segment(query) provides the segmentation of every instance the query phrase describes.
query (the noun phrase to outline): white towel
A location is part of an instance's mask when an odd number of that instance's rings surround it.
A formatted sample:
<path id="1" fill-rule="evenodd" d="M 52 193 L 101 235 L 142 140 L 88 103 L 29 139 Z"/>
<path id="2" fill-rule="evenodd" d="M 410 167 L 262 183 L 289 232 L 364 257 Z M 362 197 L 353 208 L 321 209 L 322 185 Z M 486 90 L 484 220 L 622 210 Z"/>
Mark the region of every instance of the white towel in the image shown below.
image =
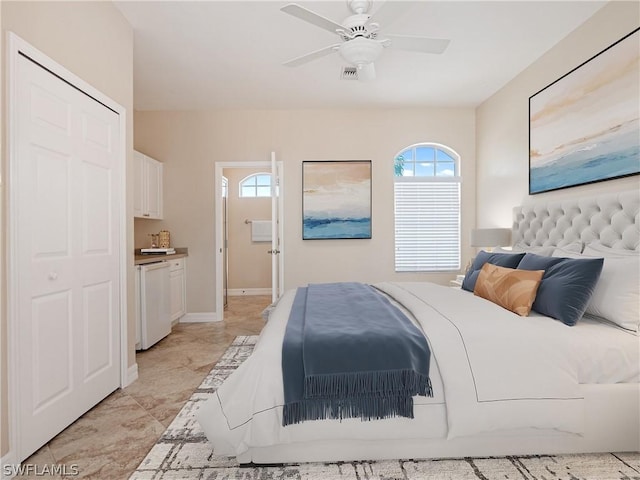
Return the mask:
<path id="1" fill-rule="evenodd" d="M 252 241 L 257 242 L 271 242 L 272 238 L 272 225 L 270 220 L 253 220 L 251 224 L 252 232 Z"/>

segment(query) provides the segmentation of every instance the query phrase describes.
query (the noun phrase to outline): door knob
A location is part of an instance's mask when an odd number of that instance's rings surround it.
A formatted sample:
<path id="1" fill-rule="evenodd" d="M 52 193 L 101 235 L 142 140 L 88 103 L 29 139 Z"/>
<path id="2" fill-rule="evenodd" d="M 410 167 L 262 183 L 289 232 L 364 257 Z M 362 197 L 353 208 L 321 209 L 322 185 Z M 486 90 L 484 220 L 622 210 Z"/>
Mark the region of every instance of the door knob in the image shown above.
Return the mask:
<path id="1" fill-rule="evenodd" d="M 56 280 L 58 278 L 58 274 L 55 272 L 50 272 L 48 276 L 49 279 L 52 280 Z"/>
<path id="2" fill-rule="evenodd" d="M 280 251 L 276 249 L 277 250 L 268 250 L 268 254 L 276 255 L 280 253 Z"/>

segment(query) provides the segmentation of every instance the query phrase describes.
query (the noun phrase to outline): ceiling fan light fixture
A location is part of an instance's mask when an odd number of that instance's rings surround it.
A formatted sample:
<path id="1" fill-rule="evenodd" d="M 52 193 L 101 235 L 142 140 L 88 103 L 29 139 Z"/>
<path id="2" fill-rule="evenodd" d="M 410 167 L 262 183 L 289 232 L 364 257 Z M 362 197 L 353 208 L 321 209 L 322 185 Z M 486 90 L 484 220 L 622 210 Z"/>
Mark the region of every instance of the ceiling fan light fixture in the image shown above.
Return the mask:
<path id="1" fill-rule="evenodd" d="M 356 14 L 362 14 L 368 12 L 371 5 L 371 0 L 348 0 L 347 2 L 350 9 Z"/>
<path id="2" fill-rule="evenodd" d="M 340 23 L 334 21 L 294 3 L 283 6 L 280 10 L 340 37 L 341 43 L 331 45 L 295 58 L 283 64 L 291 67 L 298 66 L 338 51 L 340 55 L 354 70 L 359 80 L 370 81 L 376 78 L 375 63 L 380 56 L 383 49 L 390 47 L 394 49 L 414 51 L 423 53 L 438 54 L 443 53 L 449 44 L 449 40 L 443 39 L 435 39 L 417 35 L 396 35 L 386 33 L 380 38 L 380 25 L 388 22 L 405 11 L 409 7 L 411 2 L 388 0 L 370 16 L 368 12 L 374 0 L 346 0 L 353 14 L 346 18 Z"/>
<path id="3" fill-rule="evenodd" d="M 366 38 L 359 37 L 341 44 L 338 50 L 343 59 L 352 65 L 358 67 L 372 63 L 377 59 L 383 49 L 383 47 L 378 41 Z"/>

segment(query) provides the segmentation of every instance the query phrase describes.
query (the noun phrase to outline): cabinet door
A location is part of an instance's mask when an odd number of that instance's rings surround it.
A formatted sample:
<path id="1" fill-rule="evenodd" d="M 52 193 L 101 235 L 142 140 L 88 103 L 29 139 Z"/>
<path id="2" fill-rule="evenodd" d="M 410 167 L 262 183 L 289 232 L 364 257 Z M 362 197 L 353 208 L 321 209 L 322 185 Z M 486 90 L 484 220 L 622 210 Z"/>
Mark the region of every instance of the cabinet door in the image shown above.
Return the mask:
<path id="1" fill-rule="evenodd" d="M 134 217 L 144 217 L 146 207 L 144 199 L 146 196 L 145 188 L 146 184 L 145 177 L 145 169 L 144 165 L 145 161 L 145 156 L 139 152 L 134 151 L 134 203 L 133 207 L 134 211 Z"/>
<path id="2" fill-rule="evenodd" d="M 141 342 L 141 288 L 140 283 L 141 267 L 136 265 L 135 280 L 135 312 L 136 334 L 135 338 L 136 344 L 136 349 L 140 348 Z"/>
<path id="3" fill-rule="evenodd" d="M 185 315 L 185 284 L 184 269 L 179 269 L 170 272 L 170 288 L 171 296 L 170 300 L 171 310 L 171 320 L 174 321 Z"/>
<path id="4" fill-rule="evenodd" d="M 145 162 L 147 186 L 146 190 L 147 208 L 144 216 L 147 218 L 162 219 L 163 211 L 162 207 L 163 175 L 163 168 L 162 163 L 148 157 L 145 157 Z"/>

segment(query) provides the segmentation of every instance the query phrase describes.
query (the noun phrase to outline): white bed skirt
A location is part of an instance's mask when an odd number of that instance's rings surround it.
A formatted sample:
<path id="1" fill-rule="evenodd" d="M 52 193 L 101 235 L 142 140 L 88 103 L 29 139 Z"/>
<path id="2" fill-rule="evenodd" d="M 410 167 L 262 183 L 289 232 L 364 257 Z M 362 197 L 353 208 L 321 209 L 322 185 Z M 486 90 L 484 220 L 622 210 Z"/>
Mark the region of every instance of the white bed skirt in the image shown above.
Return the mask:
<path id="1" fill-rule="evenodd" d="M 443 458 L 544 454 L 590 453 L 603 452 L 640 452 L 640 384 L 617 384 L 613 385 L 580 385 L 585 401 L 585 435 L 566 434 L 555 431 L 537 431 L 532 429 L 455 438 L 451 439 L 395 439 L 391 441 L 373 440 L 346 440 L 316 441 L 274 445 L 266 447 L 253 447 L 236 458 L 241 463 L 289 463 L 335 461 Z"/>

